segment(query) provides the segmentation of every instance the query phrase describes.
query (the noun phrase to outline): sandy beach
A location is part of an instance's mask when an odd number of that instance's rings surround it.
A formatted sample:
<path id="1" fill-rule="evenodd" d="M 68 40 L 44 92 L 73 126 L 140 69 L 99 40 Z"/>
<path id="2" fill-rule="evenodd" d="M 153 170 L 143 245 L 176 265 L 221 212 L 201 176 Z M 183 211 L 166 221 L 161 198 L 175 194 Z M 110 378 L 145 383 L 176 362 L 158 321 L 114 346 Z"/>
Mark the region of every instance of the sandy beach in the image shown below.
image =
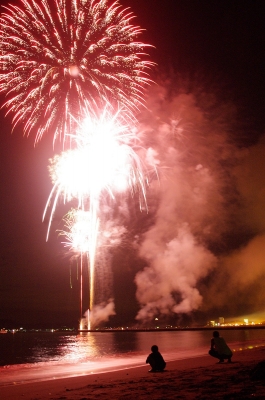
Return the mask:
<path id="1" fill-rule="evenodd" d="M 169 362 L 164 373 L 149 373 L 148 365 L 105 373 L 93 374 L 78 377 L 53 380 L 0 387 L 0 400 L 44 400 L 48 399 L 67 400 L 120 399 L 158 399 L 162 400 L 175 399 L 265 399 L 265 380 L 250 380 L 250 373 L 259 361 L 265 360 L 265 347 L 234 352 L 232 364 L 224 363 L 219 365 L 216 360 L 209 356 L 199 357 Z"/>

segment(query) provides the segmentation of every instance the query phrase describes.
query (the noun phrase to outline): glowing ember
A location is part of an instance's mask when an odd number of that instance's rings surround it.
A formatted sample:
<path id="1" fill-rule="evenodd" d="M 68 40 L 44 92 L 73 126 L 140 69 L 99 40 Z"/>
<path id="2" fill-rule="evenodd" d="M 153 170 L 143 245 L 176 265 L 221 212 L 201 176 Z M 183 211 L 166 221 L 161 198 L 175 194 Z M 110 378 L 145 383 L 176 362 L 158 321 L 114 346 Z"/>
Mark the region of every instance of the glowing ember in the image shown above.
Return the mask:
<path id="1" fill-rule="evenodd" d="M 77 65 L 71 65 L 69 68 L 69 75 L 72 77 L 78 77 L 80 73 L 79 69 Z"/>

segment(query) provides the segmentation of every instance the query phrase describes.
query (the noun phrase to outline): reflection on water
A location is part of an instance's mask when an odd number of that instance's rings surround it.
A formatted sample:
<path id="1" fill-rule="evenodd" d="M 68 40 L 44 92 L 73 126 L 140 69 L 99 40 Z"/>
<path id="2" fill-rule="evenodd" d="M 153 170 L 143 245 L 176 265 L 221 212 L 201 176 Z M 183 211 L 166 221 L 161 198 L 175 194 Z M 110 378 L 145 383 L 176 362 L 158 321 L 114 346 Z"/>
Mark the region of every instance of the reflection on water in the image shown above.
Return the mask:
<path id="1" fill-rule="evenodd" d="M 0 335 L 0 385 L 10 384 L 15 380 L 21 382 L 31 380 L 48 379 L 56 377 L 71 376 L 124 368 L 133 365 L 143 365 L 152 345 L 157 343 L 166 361 L 181 359 L 203 355 L 207 355 L 213 331 L 176 331 L 134 332 L 114 331 L 112 332 L 89 332 L 77 334 L 73 333 L 43 332 L 22 332 L 11 334 Z M 259 329 L 251 330 L 244 329 L 240 330 L 229 330 L 221 332 L 232 349 L 237 350 L 254 346 L 265 345 L 265 330 Z"/>
<path id="2" fill-rule="evenodd" d="M 85 333 L 80 333 L 80 335 L 74 336 L 69 336 L 67 341 L 61 349 L 62 360 L 69 361 L 79 361 L 93 359 L 101 356 L 100 347 L 100 342 L 95 335 L 89 333 L 83 334 Z"/>

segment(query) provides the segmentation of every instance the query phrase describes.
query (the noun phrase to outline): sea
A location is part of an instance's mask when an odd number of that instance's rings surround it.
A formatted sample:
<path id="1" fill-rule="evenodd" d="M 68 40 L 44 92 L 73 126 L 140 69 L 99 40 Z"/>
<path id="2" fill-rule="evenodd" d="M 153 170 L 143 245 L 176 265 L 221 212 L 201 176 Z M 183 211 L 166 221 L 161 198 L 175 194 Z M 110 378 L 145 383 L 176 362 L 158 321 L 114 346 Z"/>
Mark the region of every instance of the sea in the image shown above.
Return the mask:
<path id="1" fill-rule="evenodd" d="M 143 366 L 153 344 L 157 344 L 166 361 L 170 361 L 196 357 L 208 354 L 213 330 L 135 331 L 128 331 L 84 332 L 60 332 L 52 331 L 24 331 L 8 332 L 0 335 L 0 386 L 18 384 L 37 381 L 92 374 Z M 235 352 L 253 348 L 265 346 L 265 329 L 243 329 L 236 329 L 222 330 L 221 334 L 227 341 L 231 349 Z"/>

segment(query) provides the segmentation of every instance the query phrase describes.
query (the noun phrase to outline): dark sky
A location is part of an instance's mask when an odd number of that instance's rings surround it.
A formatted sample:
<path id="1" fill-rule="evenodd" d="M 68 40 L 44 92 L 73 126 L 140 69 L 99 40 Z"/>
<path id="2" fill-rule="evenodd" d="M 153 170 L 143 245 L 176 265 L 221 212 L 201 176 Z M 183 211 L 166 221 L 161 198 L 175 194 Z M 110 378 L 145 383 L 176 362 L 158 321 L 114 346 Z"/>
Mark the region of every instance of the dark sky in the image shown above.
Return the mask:
<path id="1" fill-rule="evenodd" d="M 0 218 L 1 222 L 0 247 L 1 251 L 0 266 L 0 327 L 16 325 L 29 326 L 59 326 L 66 325 L 77 326 L 79 315 L 79 283 L 76 278 L 76 268 L 71 266 L 73 288 L 70 284 L 70 261 L 56 233 L 57 221 L 53 224 L 51 236 L 48 242 L 45 241 L 47 224 L 42 222 L 42 215 L 51 187 L 47 169 L 48 159 L 53 155 L 52 137 L 46 137 L 34 148 L 34 137 L 23 137 L 22 127 L 16 128 L 12 135 L 10 118 L 4 118 L 4 110 L 1 110 L 1 168 L 0 172 L 1 204 Z M 125 6 L 130 6 L 137 17 L 134 21 L 146 30 L 141 38 L 156 47 L 150 51 L 151 57 L 157 64 L 153 79 L 173 71 L 183 76 L 199 76 L 227 90 L 227 95 L 243 110 L 241 116 L 248 124 L 251 119 L 251 142 L 255 141 L 264 131 L 265 94 L 265 1 L 259 0 L 125 0 L 120 3 Z M 132 321 L 137 311 L 137 306 L 133 281 L 135 273 L 129 259 L 127 268 L 120 270 L 114 266 L 114 297 L 117 314 L 113 321 L 117 324 Z"/>
<path id="2" fill-rule="evenodd" d="M 264 19 L 265 7 L 264 2 L 258 0 L 242 2 L 225 0 L 221 2 L 210 0 L 199 1 L 193 0 L 166 0 L 162 2 L 158 0 L 152 1 L 152 7 L 148 1 L 127 1 L 138 16 L 137 20 L 146 30 L 146 39 L 157 48 L 152 54 L 160 69 L 171 65 L 175 67 L 182 73 L 194 73 L 202 70 L 215 77 L 220 75 L 238 91 L 238 95 L 249 97 L 249 101 L 258 99 L 260 101 L 263 96 L 263 69 L 265 56 L 263 50 L 265 45 L 264 28 Z"/>

